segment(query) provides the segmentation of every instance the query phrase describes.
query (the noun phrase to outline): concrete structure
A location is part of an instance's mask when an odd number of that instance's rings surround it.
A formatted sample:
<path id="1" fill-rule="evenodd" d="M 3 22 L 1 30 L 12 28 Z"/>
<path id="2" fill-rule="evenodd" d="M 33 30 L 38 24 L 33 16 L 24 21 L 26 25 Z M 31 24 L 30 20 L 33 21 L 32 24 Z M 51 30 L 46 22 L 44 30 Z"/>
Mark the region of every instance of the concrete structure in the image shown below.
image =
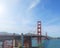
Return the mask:
<path id="1" fill-rule="evenodd" d="M 2 42 L 2 48 L 8 48 L 8 47 L 6 47 L 6 44 L 9 44 L 10 42 L 11 46 L 9 46 L 10 48 L 15 48 L 15 47 L 18 47 L 19 44 L 22 45 L 22 39 L 21 39 L 21 35 L 16 35 L 14 36 L 12 35 L 10 36 L 10 35 L 0 36 L 0 40 Z M 38 37 L 40 37 L 44 40 L 46 39 L 46 36 L 38 36 L 38 35 L 32 35 L 32 34 L 31 35 L 23 35 L 24 37 L 23 37 L 23 48 L 32 48 L 32 39 L 35 38 L 37 39 Z M 21 44 L 20 43 L 21 43 Z M 8 45 L 7 46 L 8 46 Z"/>

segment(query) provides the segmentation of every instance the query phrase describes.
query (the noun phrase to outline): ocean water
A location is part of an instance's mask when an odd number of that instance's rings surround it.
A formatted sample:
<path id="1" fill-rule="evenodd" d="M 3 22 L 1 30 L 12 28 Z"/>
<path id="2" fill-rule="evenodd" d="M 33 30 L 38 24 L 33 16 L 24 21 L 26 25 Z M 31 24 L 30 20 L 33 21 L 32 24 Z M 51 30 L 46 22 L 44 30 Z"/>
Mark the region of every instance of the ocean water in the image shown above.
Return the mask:
<path id="1" fill-rule="evenodd" d="M 43 44 L 44 47 L 47 48 L 60 48 L 60 39 L 52 39 L 50 40 L 45 40 Z"/>
<path id="2" fill-rule="evenodd" d="M 60 48 L 60 39 L 51 39 L 49 40 L 43 40 L 42 42 L 42 46 L 45 48 Z M 32 39 L 32 46 L 34 47 L 38 46 L 37 40 L 36 39 Z"/>

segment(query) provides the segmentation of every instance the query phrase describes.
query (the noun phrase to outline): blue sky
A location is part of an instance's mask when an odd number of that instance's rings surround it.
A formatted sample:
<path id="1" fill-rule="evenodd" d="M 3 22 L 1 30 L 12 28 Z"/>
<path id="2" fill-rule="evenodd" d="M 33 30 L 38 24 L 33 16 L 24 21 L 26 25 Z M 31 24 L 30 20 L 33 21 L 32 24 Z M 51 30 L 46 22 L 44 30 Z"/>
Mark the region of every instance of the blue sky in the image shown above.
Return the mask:
<path id="1" fill-rule="evenodd" d="M 21 32 L 26 33 L 32 32 L 30 33 L 36 33 L 36 28 L 37 26 L 36 25 L 37 21 L 41 20 L 42 22 L 42 34 L 46 35 L 44 34 L 47 32 L 49 36 L 58 37 L 60 37 L 60 0 L 0 0 L 0 32 L 4 32 L 15 33 L 13 32 L 18 33 L 23 33 Z"/>

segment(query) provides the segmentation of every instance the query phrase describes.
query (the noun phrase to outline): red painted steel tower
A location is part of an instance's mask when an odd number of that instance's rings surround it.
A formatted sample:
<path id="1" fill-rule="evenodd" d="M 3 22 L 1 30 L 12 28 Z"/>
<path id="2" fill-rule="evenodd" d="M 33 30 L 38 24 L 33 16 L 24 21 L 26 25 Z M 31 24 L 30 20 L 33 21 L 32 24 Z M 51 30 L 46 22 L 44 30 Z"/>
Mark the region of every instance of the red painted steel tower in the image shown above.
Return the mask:
<path id="1" fill-rule="evenodd" d="M 37 39 L 38 43 L 39 45 L 42 41 L 41 36 L 42 36 L 41 31 L 41 21 L 38 21 L 37 24 L 37 29 L 38 41 Z"/>

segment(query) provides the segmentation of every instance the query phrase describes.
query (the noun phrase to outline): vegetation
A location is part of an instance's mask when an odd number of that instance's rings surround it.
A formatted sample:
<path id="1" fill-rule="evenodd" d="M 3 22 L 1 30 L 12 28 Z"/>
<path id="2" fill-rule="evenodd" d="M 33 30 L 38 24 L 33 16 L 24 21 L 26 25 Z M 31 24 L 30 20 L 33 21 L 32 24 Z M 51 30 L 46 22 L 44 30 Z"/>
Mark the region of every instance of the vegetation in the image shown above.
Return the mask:
<path id="1" fill-rule="evenodd" d="M 18 47 L 21 48 L 22 48 L 22 46 Z"/>
<path id="2" fill-rule="evenodd" d="M 38 48 L 42 48 L 43 46 L 43 44 L 42 43 L 38 45 Z"/>

